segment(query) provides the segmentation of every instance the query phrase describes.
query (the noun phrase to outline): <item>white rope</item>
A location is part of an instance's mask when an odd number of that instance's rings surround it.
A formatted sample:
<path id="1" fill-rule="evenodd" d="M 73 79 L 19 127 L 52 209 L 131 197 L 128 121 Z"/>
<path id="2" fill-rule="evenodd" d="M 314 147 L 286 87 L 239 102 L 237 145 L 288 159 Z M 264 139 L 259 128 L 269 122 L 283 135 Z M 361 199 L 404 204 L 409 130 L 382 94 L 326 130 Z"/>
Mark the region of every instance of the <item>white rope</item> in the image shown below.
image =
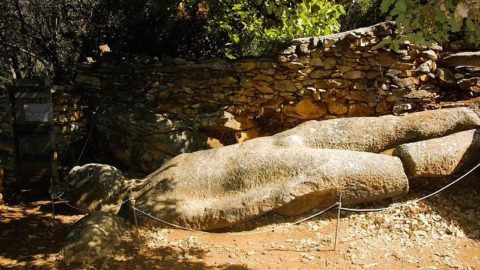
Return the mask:
<path id="1" fill-rule="evenodd" d="M 212 233 L 204 231 L 192 229 L 168 222 L 164 220 L 158 218 L 135 207 L 133 207 L 134 210 L 139 212 L 140 213 L 161 223 L 178 229 L 195 232 L 210 234 L 212 234 Z M 339 205 L 338 201 L 337 203 L 334 204 L 312 215 L 302 219 L 293 223 L 290 224 L 292 225 L 297 225 L 305 221 L 309 220 L 326 212 Z M 273 229 L 268 229 L 266 230 L 249 232 L 229 233 L 224 233 L 222 234 L 231 235 L 246 235 L 259 234 L 271 232 L 275 232 L 276 228 L 271 228 Z"/>
<path id="2" fill-rule="evenodd" d="M 305 221 L 309 220 L 322 214 L 330 210 L 335 207 L 340 205 L 338 201 L 337 203 L 334 204 L 321 211 L 314 214 L 298 221 L 293 223 L 291 224 L 293 225 L 297 225 Z"/>
<path id="3" fill-rule="evenodd" d="M 54 196 L 54 199 L 62 200 L 58 203 L 62 203 L 70 207 L 71 208 L 82 212 L 89 213 L 95 212 L 96 211 L 92 211 L 77 207 L 70 204 L 69 201 L 67 201 L 59 196 Z M 122 201 L 121 205 L 122 205 L 127 202 L 130 201 L 130 198 L 126 199 L 127 200 Z"/>
<path id="4" fill-rule="evenodd" d="M 470 174 L 478 168 L 480 167 L 480 163 L 479 163 L 470 170 L 453 181 L 442 188 L 430 194 L 420 198 L 414 201 L 414 202 L 418 202 L 429 198 L 437 194 L 453 185 L 461 180 Z"/>
<path id="5" fill-rule="evenodd" d="M 91 213 L 95 211 L 91 211 L 76 207 L 72 205 L 65 201 L 64 203 L 63 201 L 63 203 L 72 208 L 79 211 L 87 213 Z"/>
<path id="6" fill-rule="evenodd" d="M 151 214 L 145 212 L 135 207 L 131 207 L 136 211 L 137 211 L 142 214 L 159 222 L 169 226 L 184 230 L 191 231 L 197 231 L 189 228 L 183 227 L 179 225 L 168 222 L 151 215 Z M 202 232 L 204 231 L 200 231 L 198 232 Z"/>

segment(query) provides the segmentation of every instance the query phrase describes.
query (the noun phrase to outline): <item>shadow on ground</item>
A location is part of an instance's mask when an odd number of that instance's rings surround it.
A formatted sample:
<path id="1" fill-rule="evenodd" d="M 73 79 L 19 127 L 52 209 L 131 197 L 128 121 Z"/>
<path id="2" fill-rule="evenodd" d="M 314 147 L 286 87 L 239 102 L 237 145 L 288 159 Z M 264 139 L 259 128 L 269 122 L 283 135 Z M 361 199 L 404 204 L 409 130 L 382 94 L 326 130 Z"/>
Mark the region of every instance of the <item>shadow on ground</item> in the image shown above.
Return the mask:
<path id="1" fill-rule="evenodd" d="M 0 268 L 5 269 L 51 269 L 54 265 L 63 240 L 70 227 L 78 218 L 74 216 L 65 216 L 62 218 L 53 219 L 50 211 L 44 212 L 41 209 L 50 204 L 48 201 L 39 201 L 30 203 L 29 202 L 8 206 L 0 206 L 0 234 L 2 241 L 0 248 Z"/>
<path id="2" fill-rule="evenodd" d="M 210 269 L 229 270 L 248 270 L 249 268 L 243 265 L 232 264 L 212 265 L 207 265 L 204 261 L 205 257 L 208 256 L 206 251 L 198 248 L 186 248 L 167 246 L 148 248 L 140 248 L 146 244 L 147 239 L 134 237 L 125 237 L 115 250 L 115 254 L 106 258 L 102 258 L 86 266 L 79 264 L 73 264 L 67 265 L 64 261 L 60 261 L 57 266 L 61 269 L 151 269 L 168 269 L 191 270 L 206 270 Z"/>

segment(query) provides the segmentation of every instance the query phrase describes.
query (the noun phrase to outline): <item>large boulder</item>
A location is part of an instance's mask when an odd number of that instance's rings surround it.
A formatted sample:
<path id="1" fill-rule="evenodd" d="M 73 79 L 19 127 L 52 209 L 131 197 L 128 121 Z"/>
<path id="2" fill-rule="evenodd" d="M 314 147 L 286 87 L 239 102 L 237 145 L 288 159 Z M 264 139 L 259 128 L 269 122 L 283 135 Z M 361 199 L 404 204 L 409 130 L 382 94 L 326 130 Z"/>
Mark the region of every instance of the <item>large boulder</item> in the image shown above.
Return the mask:
<path id="1" fill-rule="evenodd" d="M 75 224 L 67 236 L 65 242 L 62 252 L 64 256 L 64 264 L 70 267 L 84 265 L 91 265 L 96 262 L 100 262 L 115 253 L 116 245 L 120 243 L 122 237 L 129 232 L 130 226 L 120 217 L 106 213 L 99 212 L 95 212 L 84 217 Z"/>
<path id="2" fill-rule="evenodd" d="M 455 133 L 444 137 L 401 145 L 395 152 L 401 159 L 408 175 L 410 179 L 421 178 L 442 178 L 450 176 L 471 166 L 472 164 L 480 162 L 480 129 L 476 129 Z"/>
<path id="3" fill-rule="evenodd" d="M 480 126 L 480 116 L 474 110 L 467 108 L 453 108 L 414 113 L 403 116 L 359 117 L 337 119 L 322 121 L 309 121 L 287 131 L 278 134 L 274 136 L 277 145 L 286 146 L 297 143 L 300 140 L 304 145 L 314 148 L 344 149 L 349 150 L 372 152 L 379 153 L 405 143 L 419 141 L 443 136 L 460 131 L 476 128 Z"/>
<path id="4" fill-rule="evenodd" d="M 274 210 L 287 215 L 297 215 L 321 205 L 335 203 L 341 193 L 345 204 L 350 204 L 378 200 L 406 193 L 408 189 L 408 181 L 401 162 L 397 157 L 368 153 L 341 150 L 313 149 L 300 144 L 290 147 L 276 145 L 274 137 L 265 137 L 251 140 L 241 144 L 180 155 L 170 160 L 157 171 L 144 180 L 145 184 L 136 194 L 137 208 L 169 222 L 197 229 L 209 230 L 221 228 L 245 221 Z M 140 222 L 146 224 L 157 224 L 155 220 L 140 215 Z M 290 209 L 287 204 L 295 204 Z"/>
<path id="5" fill-rule="evenodd" d="M 157 169 L 167 160 L 179 154 L 205 149 L 211 148 L 208 144 L 208 137 L 200 133 L 189 125 L 179 120 L 171 120 L 165 115 L 156 114 L 147 110 L 137 109 L 133 110 L 119 106 L 111 106 L 98 110 L 96 122 L 97 135 L 103 149 L 128 168 L 131 169 L 149 173 Z"/>
<path id="6" fill-rule="evenodd" d="M 117 214 L 123 202 L 128 196 L 129 187 L 128 182 L 120 171 L 113 166 L 102 164 L 86 164 L 86 165 L 74 167 L 69 173 L 67 177 L 67 182 L 69 186 L 69 197 L 70 201 L 80 208 L 90 211 L 102 211 Z"/>

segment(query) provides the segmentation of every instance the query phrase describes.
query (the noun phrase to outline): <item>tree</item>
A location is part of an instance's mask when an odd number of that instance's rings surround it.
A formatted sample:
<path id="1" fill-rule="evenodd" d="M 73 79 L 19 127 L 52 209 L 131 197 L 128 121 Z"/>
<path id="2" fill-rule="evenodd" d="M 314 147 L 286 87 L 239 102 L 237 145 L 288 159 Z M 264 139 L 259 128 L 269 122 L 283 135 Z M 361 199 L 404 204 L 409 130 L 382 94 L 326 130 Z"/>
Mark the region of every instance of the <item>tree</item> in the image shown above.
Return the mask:
<path id="1" fill-rule="evenodd" d="M 108 19 L 112 15 L 103 4 L 103 0 L 2 0 L 0 4 L 0 33 L 1 47 L 0 56 L 4 65 L 3 70 L 9 70 L 12 78 L 20 78 L 28 76 L 44 75 L 60 83 L 68 83 L 72 78 L 72 74 L 80 56 L 85 41 L 91 27 L 95 25 L 97 32 L 97 37 L 102 37 L 100 28 L 107 28 L 111 25 Z M 97 24 L 100 20 L 103 24 Z"/>
<path id="2" fill-rule="evenodd" d="M 480 46 L 480 1 L 476 0 L 383 0 L 381 7 L 382 12 L 388 12 L 390 19 L 395 19 L 405 35 L 399 41 L 409 40 L 419 44 L 427 44 L 432 42 L 443 43 L 449 40 L 453 34 L 463 32 L 467 40 L 471 43 Z"/>

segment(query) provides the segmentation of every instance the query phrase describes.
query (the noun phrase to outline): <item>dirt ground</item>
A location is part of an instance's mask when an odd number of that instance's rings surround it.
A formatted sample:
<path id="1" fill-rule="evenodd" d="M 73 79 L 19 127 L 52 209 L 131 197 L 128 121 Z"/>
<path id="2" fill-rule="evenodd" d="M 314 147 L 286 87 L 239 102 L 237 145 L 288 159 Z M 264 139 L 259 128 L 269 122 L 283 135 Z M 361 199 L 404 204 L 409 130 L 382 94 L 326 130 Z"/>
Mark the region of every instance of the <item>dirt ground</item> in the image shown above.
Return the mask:
<path id="1" fill-rule="evenodd" d="M 338 241 L 337 248 L 333 251 L 337 212 L 334 210 L 299 225 L 291 225 L 299 218 L 285 218 L 274 214 L 270 214 L 240 225 L 227 232 L 206 233 L 185 231 L 163 227 L 153 228 L 140 228 L 138 236 L 126 237 L 110 257 L 101 259 L 94 265 L 74 266 L 65 264 L 61 252 L 62 242 L 72 224 L 85 215 L 60 202 L 56 203 L 56 218 L 52 219 L 50 202 L 45 200 L 26 202 L 19 200 L 0 207 L 0 269 L 215 269 L 387 269 L 480 269 L 480 178 L 478 173 L 430 199 L 417 203 L 412 201 L 444 185 L 436 182 L 415 184 L 408 196 L 375 204 L 362 205 L 357 207 L 377 207 L 392 205 L 397 207 L 380 212 L 370 213 L 352 213 L 342 212 L 339 222 Z"/>

